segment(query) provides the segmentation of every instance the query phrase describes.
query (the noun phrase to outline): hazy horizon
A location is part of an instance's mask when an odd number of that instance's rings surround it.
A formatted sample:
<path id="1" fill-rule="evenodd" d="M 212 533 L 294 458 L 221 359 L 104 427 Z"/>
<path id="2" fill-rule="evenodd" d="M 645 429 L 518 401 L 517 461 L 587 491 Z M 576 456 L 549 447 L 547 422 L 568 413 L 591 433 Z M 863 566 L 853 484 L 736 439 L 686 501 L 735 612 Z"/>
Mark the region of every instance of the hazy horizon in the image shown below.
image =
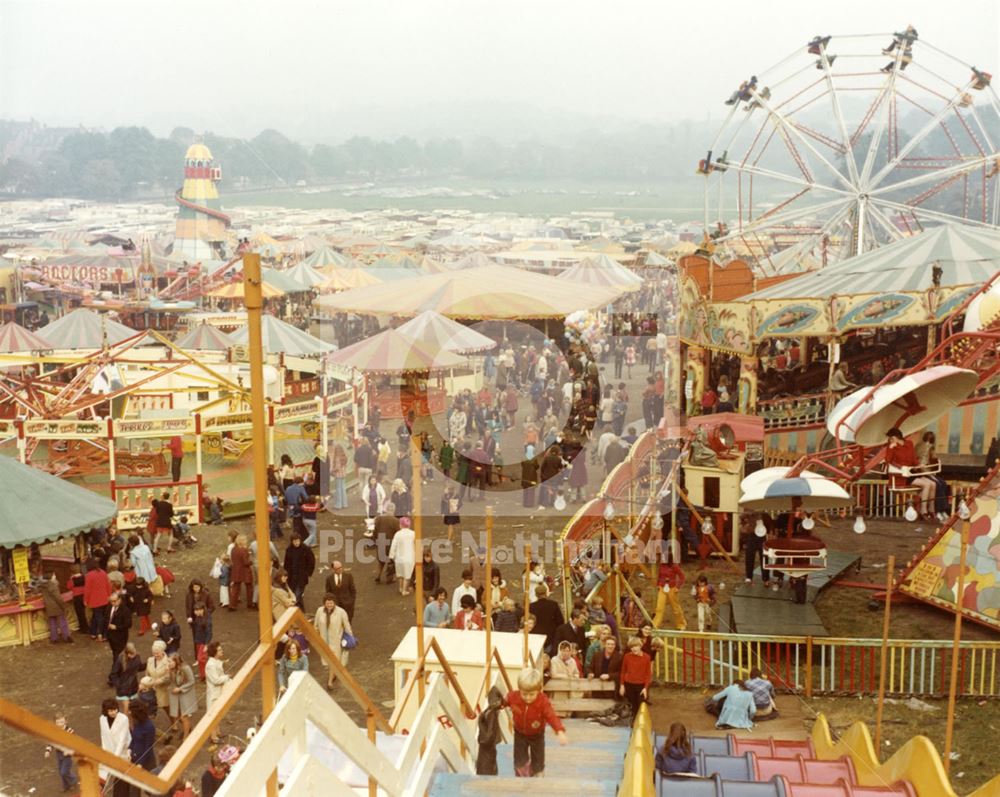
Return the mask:
<path id="1" fill-rule="evenodd" d="M 922 39 L 966 62 L 995 73 L 1000 67 L 1000 13 L 997 2 L 977 0 L 964 4 L 961 15 L 945 3 L 848 1 L 831 7 L 780 0 L 752 17 L 744 5 L 667 4 L 644 1 L 616 7 L 593 1 L 532 3 L 516 0 L 499 5 L 441 0 L 402 4 L 380 0 L 359 4 L 304 2 L 285 3 L 239 2 L 144 4 L 97 0 L 83 4 L 61 0 L 0 0 L 0 22 L 6 34 L 0 53 L 0 118 L 33 119 L 46 125 L 103 128 L 138 124 L 163 137 L 179 126 L 226 136 L 251 137 L 270 127 L 305 143 L 334 143 L 355 135 L 416 138 L 493 136 L 498 139 L 553 138 L 583 129 L 613 132 L 636 125 L 720 120 L 727 108 L 721 102 L 740 81 L 800 49 L 815 34 L 886 33 L 914 23 Z M 889 43 L 873 40 L 873 50 Z"/>

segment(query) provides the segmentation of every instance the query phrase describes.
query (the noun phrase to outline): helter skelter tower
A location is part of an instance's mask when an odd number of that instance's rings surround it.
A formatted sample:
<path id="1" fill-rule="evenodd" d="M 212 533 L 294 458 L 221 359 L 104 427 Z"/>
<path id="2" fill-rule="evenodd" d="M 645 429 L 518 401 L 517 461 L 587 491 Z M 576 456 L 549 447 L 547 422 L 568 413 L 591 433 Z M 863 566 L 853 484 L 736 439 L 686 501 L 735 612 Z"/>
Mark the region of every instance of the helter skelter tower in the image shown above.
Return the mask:
<path id="1" fill-rule="evenodd" d="M 226 230 L 230 225 L 230 217 L 222 212 L 216 184 L 221 178 L 221 168 L 215 164 L 210 149 L 202 143 L 195 143 L 188 148 L 185 157 L 184 183 L 182 188 L 176 192 L 175 198 L 179 206 L 173 250 L 174 259 L 182 257 L 192 262 L 222 259 Z"/>

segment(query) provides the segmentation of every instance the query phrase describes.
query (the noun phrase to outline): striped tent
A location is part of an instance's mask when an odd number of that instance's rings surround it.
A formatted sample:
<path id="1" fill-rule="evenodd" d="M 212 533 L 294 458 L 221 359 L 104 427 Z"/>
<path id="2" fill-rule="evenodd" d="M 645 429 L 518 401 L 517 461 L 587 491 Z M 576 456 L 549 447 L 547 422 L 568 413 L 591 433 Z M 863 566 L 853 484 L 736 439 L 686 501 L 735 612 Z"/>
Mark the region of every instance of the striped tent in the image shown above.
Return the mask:
<path id="1" fill-rule="evenodd" d="M 946 287 L 981 285 L 1000 269 L 1000 231 L 955 223 L 938 226 L 863 254 L 769 287 L 746 297 L 747 301 L 790 298 L 801 299 L 809 298 L 826 299 L 834 295 L 893 293 L 925 293 L 931 286 L 931 269 L 935 264 L 942 269 L 940 285 Z"/>
<path id="2" fill-rule="evenodd" d="M 395 329 L 409 338 L 436 348 L 443 349 L 461 354 L 468 354 L 487 351 L 496 347 L 496 341 L 458 322 L 432 311 L 425 311 Z"/>
<path id="3" fill-rule="evenodd" d="M 79 308 L 38 330 L 41 337 L 52 344 L 52 348 L 65 350 L 102 348 L 105 342 L 112 345 L 137 335 L 137 331 L 89 309 Z"/>
<path id="4" fill-rule="evenodd" d="M 306 265 L 317 268 L 319 268 L 330 265 L 337 266 L 343 266 L 348 265 L 350 258 L 329 246 L 325 246 L 315 251 L 301 262 Z"/>
<path id="5" fill-rule="evenodd" d="M 263 268 L 261 274 L 263 283 L 283 293 L 294 293 L 306 290 L 298 281 L 289 276 L 287 272 L 278 270 L 273 268 Z"/>
<path id="6" fill-rule="evenodd" d="M 399 261 L 386 257 L 373 262 L 367 267 L 380 281 L 387 282 L 405 280 L 420 276 L 424 273 L 414 261 L 407 259 L 412 266 L 404 265 Z"/>
<path id="7" fill-rule="evenodd" d="M 446 370 L 464 365 L 465 359 L 453 353 L 422 341 L 415 340 L 394 329 L 389 329 L 338 351 L 329 358 L 330 363 L 372 373 L 387 373 L 394 374 Z"/>
<path id="8" fill-rule="evenodd" d="M 55 348 L 49 341 L 38 335 L 13 322 L 9 322 L 0 326 L 0 353 L 14 353 L 31 352 L 51 350 Z"/>
<path id="9" fill-rule="evenodd" d="M 449 267 L 442 263 L 429 257 L 425 256 L 421 258 L 419 265 L 425 273 L 432 274 L 443 273 L 449 271 Z"/>
<path id="10" fill-rule="evenodd" d="M 298 283 L 306 289 L 310 289 L 321 286 L 325 283 L 327 278 L 315 268 L 300 262 L 300 263 L 284 272 L 284 275 Z"/>
<path id="11" fill-rule="evenodd" d="M 624 292 L 623 288 L 575 285 L 564 280 L 496 264 L 484 267 L 464 269 L 414 278 L 405 284 L 405 290 L 392 283 L 351 290 L 336 295 L 320 297 L 318 305 L 328 311 L 411 317 L 430 309 L 452 318 L 491 319 L 529 319 L 564 318 L 573 312 L 607 305 Z"/>
<path id="12" fill-rule="evenodd" d="M 316 356 L 334 350 L 334 346 L 268 314 L 263 314 L 262 319 L 262 344 L 265 352 L 283 353 L 294 356 Z M 249 331 L 247 326 L 243 326 L 231 334 L 231 338 L 235 343 L 244 345 L 248 344 Z"/>
<path id="13" fill-rule="evenodd" d="M 664 257 L 655 251 L 651 250 L 646 255 L 644 263 L 648 266 L 664 266 L 671 265 L 672 261 Z"/>
<path id="14" fill-rule="evenodd" d="M 337 291 L 380 284 L 382 280 L 364 268 L 334 268 L 329 271 L 320 287 L 320 291 Z"/>
<path id="15" fill-rule="evenodd" d="M 243 281 L 240 281 L 226 284 L 207 292 L 205 295 L 211 297 L 229 299 L 245 299 L 245 285 Z M 272 298 L 284 295 L 285 292 L 271 285 L 265 280 L 261 286 L 263 299 Z"/>
<path id="16" fill-rule="evenodd" d="M 603 254 L 596 257 L 583 260 L 559 274 L 558 278 L 578 283 L 599 286 L 620 286 L 628 290 L 635 290 L 641 287 L 642 279 L 612 258 Z"/>
<path id="17" fill-rule="evenodd" d="M 495 265 L 495 261 L 490 258 L 480 251 L 476 251 L 469 254 L 457 261 L 449 265 L 450 269 L 456 270 L 476 268 Z"/>
<path id="18" fill-rule="evenodd" d="M 202 321 L 174 343 L 176 346 L 184 350 L 207 351 L 225 351 L 236 345 L 234 340 L 228 335 L 216 327 Z"/>

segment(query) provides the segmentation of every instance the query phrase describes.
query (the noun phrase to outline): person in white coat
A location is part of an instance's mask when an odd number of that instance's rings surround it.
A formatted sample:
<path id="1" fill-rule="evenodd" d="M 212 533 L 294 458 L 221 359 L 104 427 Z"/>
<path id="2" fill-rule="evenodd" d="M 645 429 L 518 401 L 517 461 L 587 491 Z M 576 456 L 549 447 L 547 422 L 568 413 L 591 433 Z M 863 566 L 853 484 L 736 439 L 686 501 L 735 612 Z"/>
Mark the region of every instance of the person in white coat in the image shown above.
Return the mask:
<path id="1" fill-rule="evenodd" d="M 128 761 L 130 757 L 131 732 L 128 716 L 120 710 L 118 702 L 113 698 L 107 698 L 102 703 L 100 726 L 101 745 L 104 750 Z M 110 771 L 102 767 L 99 771 L 100 778 L 107 780 L 110 776 L 113 790 L 105 793 L 116 795 L 129 793 L 129 785 L 123 781 L 119 781 L 111 775 Z"/>
<path id="2" fill-rule="evenodd" d="M 415 567 L 415 533 L 411 527 L 409 517 L 400 518 L 400 530 L 393 536 L 388 556 L 395 561 L 396 573 L 399 583 L 399 590 L 401 595 L 410 595 L 409 583 Z"/>
<path id="3" fill-rule="evenodd" d="M 353 632 L 347 612 L 341 607 L 337 605 L 335 595 L 328 591 L 324 596 L 323 606 L 316 612 L 313 623 L 323 640 L 329 645 L 337 659 L 346 667 L 349 659 L 349 651 L 342 646 L 345 631 L 353 636 Z M 329 660 L 324 655 L 324 660 L 328 669 L 328 678 L 327 689 L 331 690 L 336 679 L 336 675 Z"/>
<path id="4" fill-rule="evenodd" d="M 231 680 L 229 675 L 225 672 L 223 645 L 218 641 L 214 640 L 207 645 L 206 650 L 208 657 L 205 667 L 206 699 L 206 714 L 219 698 L 226 684 Z M 211 739 L 212 743 L 217 744 L 220 740 L 216 732 Z"/>

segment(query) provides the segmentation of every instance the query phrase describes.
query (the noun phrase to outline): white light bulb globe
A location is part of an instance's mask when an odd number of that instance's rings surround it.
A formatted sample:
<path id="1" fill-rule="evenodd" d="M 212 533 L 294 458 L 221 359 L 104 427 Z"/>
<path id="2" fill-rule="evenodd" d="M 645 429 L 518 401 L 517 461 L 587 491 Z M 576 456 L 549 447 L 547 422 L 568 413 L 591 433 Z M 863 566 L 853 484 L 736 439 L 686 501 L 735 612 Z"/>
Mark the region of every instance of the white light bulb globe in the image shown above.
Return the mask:
<path id="1" fill-rule="evenodd" d="M 766 527 L 762 519 L 758 519 L 755 525 L 754 532 L 755 535 L 760 538 L 766 537 L 767 533 Z"/>
<path id="2" fill-rule="evenodd" d="M 801 522 L 802 529 L 808 530 L 812 530 L 815 526 L 815 520 L 811 515 L 807 515 Z"/>
<path id="3" fill-rule="evenodd" d="M 608 502 L 605 506 L 603 512 L 603 516 L 605 520 L 610 521 L 615 517 L 615 511 L 613 503 Z"/>
<path id="4" fill-rule="evenodd" d="M 970 519 L 971 515 L 971 510 L 968 505 L 964 499 L 962 499 L 959 504 L 958 509 L 958 515 L 960 519 L 965 520 Z"/>
<path id="5" fill-rule="evenodd" d="M 664 526 L 664 521 L 662 516 L 658 512 L 653 515 L 651 522 L 651 527 L 655 530 L 661 530 Z"/>
<path id="6" fill-rule="evenodd" d="M 862 534 L 866 532 L 867 528 L 863 516 L 857 514 L 855 521 L 853 525 L 853 531 L 858 534 Z"/>
<path id="7" fill-rule="evenodd" d="M 904 513 L 904 517 L 908 522 L 913 522 L 918 519 L 918 514 L 916 510 L 912 504 L 909 504 L 906 509 Z"/>

